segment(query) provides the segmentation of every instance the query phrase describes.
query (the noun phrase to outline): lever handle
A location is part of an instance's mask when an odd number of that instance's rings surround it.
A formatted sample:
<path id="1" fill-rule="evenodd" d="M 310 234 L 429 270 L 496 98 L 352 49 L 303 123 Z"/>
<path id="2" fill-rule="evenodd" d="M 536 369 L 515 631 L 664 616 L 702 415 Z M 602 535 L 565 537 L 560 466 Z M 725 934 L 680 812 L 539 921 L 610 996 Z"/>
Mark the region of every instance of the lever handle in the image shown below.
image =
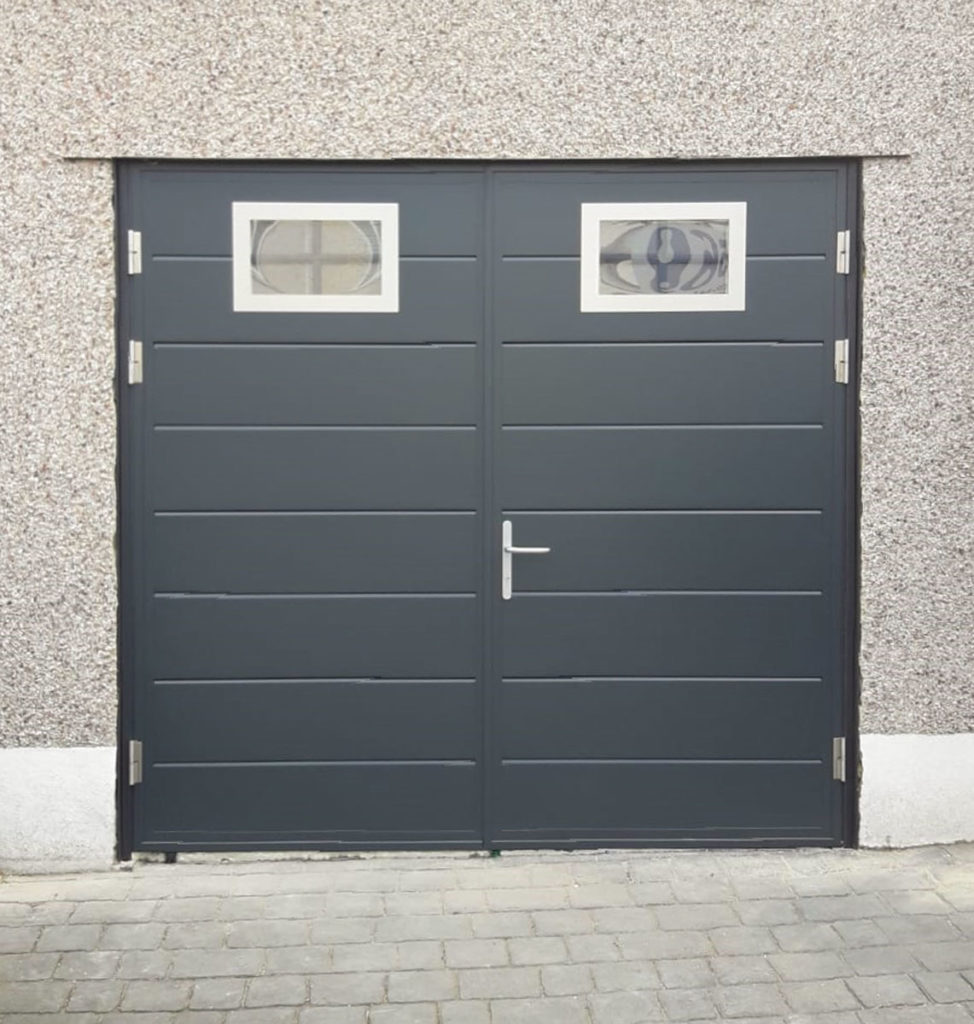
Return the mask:
<path id="1" fill-rule="evenodd" d="M 511 600 L 513 589 L 513 555 L 541 555 L 550 553 L 551 547 L 522 547 L 514 546 L 512 523 L 506 520 L 502 524 L 502 600 Z"/>

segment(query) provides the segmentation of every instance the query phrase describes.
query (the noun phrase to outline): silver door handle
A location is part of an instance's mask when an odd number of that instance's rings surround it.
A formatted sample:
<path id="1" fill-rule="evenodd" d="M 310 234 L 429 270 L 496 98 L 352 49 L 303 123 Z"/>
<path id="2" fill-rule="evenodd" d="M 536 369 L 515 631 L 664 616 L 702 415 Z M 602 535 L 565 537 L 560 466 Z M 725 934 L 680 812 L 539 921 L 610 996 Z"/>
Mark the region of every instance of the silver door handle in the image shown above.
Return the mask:
<path id="1" fill-rule="evenodd" d="M 517 554 L 534 555 L 540 555 L 550 553 L 551 547 L 518 547 L 513 545 L 513 534 L 511 521 L 503 521 L 502 526 L 502 600 L 511 600 L 513 588 L 513 555 Z"/>

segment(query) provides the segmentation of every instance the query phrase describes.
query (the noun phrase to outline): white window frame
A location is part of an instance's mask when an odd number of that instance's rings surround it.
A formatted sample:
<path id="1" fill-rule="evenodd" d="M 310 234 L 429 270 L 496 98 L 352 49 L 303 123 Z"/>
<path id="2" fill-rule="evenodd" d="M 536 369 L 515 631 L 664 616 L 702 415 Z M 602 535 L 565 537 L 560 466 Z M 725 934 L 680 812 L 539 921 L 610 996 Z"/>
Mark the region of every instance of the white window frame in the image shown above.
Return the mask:
<path id="1" fill-rule="evenodd" d="M 695 203 L 581 203 L 580 275 L 580 312 L 656 312 L 741 311 L 745 308 L 746 225 L 747 202 Z M 600 293 L 600 240 L 599 223 L 604 220 L 724 220 L 728 222 L 728 292 L 719 294 L 633 294 L 609 295 Z"/>
<path id="2" fill-rule="evenodd" d="M 235 312 L 330 312 L 395 313 L 399 311 L 399 270 L 398 203 L 310 203 L 288 202 L 236 202 L 232 204 L 232 242 L 233 308 Z M 381 292 L 376 295 L 344 294 L 311 295 L 297 294 L 256 294 L 252 290 L 251 255 L 251 224 L 253 220 L 369 220 L 381 223 Z"/>

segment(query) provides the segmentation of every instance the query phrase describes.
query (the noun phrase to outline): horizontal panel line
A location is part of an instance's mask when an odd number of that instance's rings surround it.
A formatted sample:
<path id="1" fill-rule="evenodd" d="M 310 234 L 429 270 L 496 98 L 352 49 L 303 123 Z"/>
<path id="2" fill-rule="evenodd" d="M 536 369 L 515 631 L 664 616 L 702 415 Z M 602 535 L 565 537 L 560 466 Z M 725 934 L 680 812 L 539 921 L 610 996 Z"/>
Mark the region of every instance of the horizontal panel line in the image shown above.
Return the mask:
<path id="1" fill-rule="evenodd" d="M 153 515 L 160 518 L 173 517 L 277 517 L 285 516 L 322 517 L 404 516 L 463 516 L 475 517 L 478 513 L 474 510 L 463 509 L 449 510 L 382 510 L 363 509 L 359 510 L 154 510 Z"/>
<path id="2" fill-rule="evenodd" d="M 613 347 L 630 348 L 637 346 L 658 347 L 688 347 L 692 348 L 715 347 L 725 348 L 734 346 L 749 347 L 763 346 L 770 347 L 822 347 L 825 342 L 821 339 L 806 340 L 800 339 L 745 340 L 741 339 L 714 340 L 710 339 L 669 340 L 659 339 L 643 339 L 629 340 L 619 339 L 603 341 L 548 339 L 550 340 L 524 340 L 512 338 L 500 340 L 504 347 L 588 347 L 609 348 Z"/>
<path id="3" fill-rule="evenodd" d="M 569 516 L 578 515 L 601 516 L 667 516 L 690 515 L 758 515 L 763 516 L 776 515 L 821 516 L 823 510 L 815 509 L 680 509 L 608 509 L 536 510 L 505 509 L 502 515 L 537 516 Z"/>
<path id="4" fill-rule="evenodd" d="M 188 262 L 232 262 L 232 255 L 200 254 L 151 254 L 150 259 L 155 262 Z M 398 257 L 399 262 L 457 262 L 472 263 L 477 261 L 479 257 L 475 255 L 407 255 L 400 253 Z"/>
<path id="5" fill-rule="evenodd" d="M 504 262 L 564 262 L 575 263 L 579 262 L 580 257 L 574 254 L 546 255 L 534 255 L 520 254 L 514 255 L 502 254 L 500 259 Z M 751 261 L 821 261 L 827 257 L 823 254 L 814 253 L 812 254 L 746 254 L 746 260 Z"/>
<path id="6" fill-rule="evenodd" d="M 240 593 L 218 592 L 154 592 L 153 596 L 160 599 L 169 600 L 191 599 L 196 600 L 306 600 L 387 599 L 410 600 L 441 599 L 457 599 L 468 600 L 478 596 L 473 592 L 413 592 L 407 593 L 395 592 L 343 593 L 314 592 L 310 593 Z"/>
<path id="7" fill-rule="evenodd" d="M 735 682 L 780 683 L 822 683 L 822 677 L 798 677 L 720 676 L 590 676 L 539 677 L 505 677 L 501 680 L 505 683 L 543 683 L 588 682 L 600 683 L 611 682 L 662 682 L 673 683 L 696 682 L 710 682 L 731 683 Z"/>
<path id="8" fill-rule="evenodd" d="M 443 348 L 475 348 L 479 342 L 475 340 L 424 342 L 420 341 L 402 342 L 381 341 L 377 340 L 360 342 L 318 340 L 277 342 L 272 340 L 264 341 L 217 340 L 210 339 L 193 342 L 158 340 L 149 339 L 153 348 L 164 349 L 172 348 L 187 349 L 223 348 L 284 349 L 305 349 L 317 347 L 331 349 L 418 349 Z"/>
<path id="9" fill-rule="evenodd" d="M 272 431 L 357 432 L 401 432 L 412 431 L 421 432 L 438 431 L 461 432 L 473 432 L 477 430 L 476 425 L 319 425 L 312 424 L 258 425 L 253 424 L 239 425 L 167 424 L 154 424 L 153 429 L 159 432 L 181 432 L 190 431 L 223 432 L 236 431 L 243 432 Z"/>
<path id="10" fill-rule="evenodd" d="M 651 424 L 502 424 L 502 431 L 630 431 L 659 430 L 664 431 L 689 430 L 823 430 L 825 425 L 818 423 L 759 423 L 755 424 L 731 423 L 706 424 L 700 423 Z"/>
<path id="11" fill-rule="evenodd" d="M 753 759 L 687 758 L 529 758 L 503 758 L 500 763 L 504 766 L 569 765 L 637 765 L 642 764 L 665 765 L 708 765 L 731 766 L 771 765 L 792 765 L 811 766 L 824 764 L 821 759 Z"/>
<path id="12" fill-rule="evenodd" d="M 259 767 L 263 768 L 286 767 L 315 767 L 326 766 L 330 767 L 419 766 L 468 767 L 477 765 L 474 759 L 392 759 L 388 760 L 376 759 L 357 759 L 353 760 L 260 761 L 152 762 L 153 768 L 209 768 L 242 767 L 246 768 Z"/>
<path id="13" fill-rule="evenodd" d="M 787 597 L 802 596 L 820 597 L 824 593 L 820 590 L 717 590 L 695 589 L 641 590 L 606 590 L 549 591 L 529 590 L 515 590 L 514 597 L 539 597 L 550 598 L 573 597 L 618 597 L 641 596 L 736 596 L 740 597 L 761 596 L 783 596 Z"/>
<path id="14" fill-rule="evenodd" d="M 262 684 L 276 685 L 281 684 L 354 684 L 358 685 L 381 684 L 453 684 L 470 685 L 475 684 L 477 680 L 473 678 L 418 678 L 346 677 L 276 677 L 272 678 L 247 678 L 181 679 L 158 679 L 152 680 L 153 685 L 162 686 L 177 685 L 239 685 Z"/>

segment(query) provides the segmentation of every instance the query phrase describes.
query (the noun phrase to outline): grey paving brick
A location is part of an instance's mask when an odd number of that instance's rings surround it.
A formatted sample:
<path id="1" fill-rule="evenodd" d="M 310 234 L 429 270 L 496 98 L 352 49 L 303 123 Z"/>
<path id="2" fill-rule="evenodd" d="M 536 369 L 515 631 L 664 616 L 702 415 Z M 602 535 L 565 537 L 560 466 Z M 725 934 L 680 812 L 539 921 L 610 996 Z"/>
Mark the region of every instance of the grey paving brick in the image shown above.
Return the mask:
<path id="1" fill-rule="evenodd" d="M 482 882 L 477 882 L 477 877 L 471 874 L 464 874 L 458 877 L 457 873 L 452 869 L 432 869 L 428 870 L 405 870 L 397 873 L 397 881 L 390 891 L 397 891 L 405 892 L 431 890 L 446 891 L 459 887 L 461 879 L 466 880 L 471 887 L 483 888 Z"/>
<path id="2" fill-rule="evenodd" d="M 459 890 L 442 894 L 443 908 L 444 913 L 481 913 L 487 911 L 486 892 L 482 890 Z"/>
<path id="3" fill-rule="evenodd" d="M 168 971 L 173 959 L 173 954 L 165 951 L 132 951 L 121 953 L 116 973 L 117 977 L 123 979 L 154 978 L 163 978 Z"/>
<path id="4" fill-rule="evenodd" d="M 36 947 L 38 951 L 88 951 L 97 949 L 103 926 L 96 924 L 86 925 L 58 925 L 44 928 L 37 940 Z M 3 940 L 0 936 L 0 949 L 3 949 Z M 25 933 L 31 929 L 23 929 Z"/>
<path id="5" fill-rule="evenodd" d="M 675 903 L 676 898 L 671 886 L 668 882 L 646 882 L 630 885 L 629 890 L 633 903 L 637 905 L 663 905 Z"/>
<path id="6" fill-rule="evenodd" d="M 388 1002 L 432 1002 L 454 1000 L 457 995 L 457 977 L 454 971 L 446 969 L 397 972 L 388 976 Z"/>
<path id="7" fill-rule="evenodd" d="M 466 969 L 457 972 L 461 998 L 482 999 L 526 998 L 540 995 L 540 970 L 534 967 L 512 967 L 508 968 Z"/>
<path id="8" fill-rule="evenodd" d="M 887 912 L 886 906 L 878 896 L 870 895 L 851 894 L 842 896 L 805 897 L 797 900 L 803 917 L 810 921 L 819 921 L 828 922 L 842 920 L 873 918 L 883 915 Z"/>
<path id="9" fill-rule="evenodd" d="M 435 891 L 428 891 L 417 893 L 390 893 L 385 895 L 384 899 L 385 913 L 391 915 L 416 915 L 439 914 L 444 911 L 444 905 L 443 894 Z"/>
<path id="10" fill-rule="evenodd" d="M 158 981 L 136 980 L 128 983 L 121 1006 L 121 1010 L 142 1011 L 176 1011 L 188 1007 L 193 987 L 191 983 L 179 981 Z"/>
<path id="11" fill-rule="evenodd" d="M 619 935 L 616 940 L 624 959 L 657 959 L 705 956 L 714 953 L 714 948 L 706 933 L 691 931 L 684 932 L 657 932 L 627 933 Z"/>
<path id="12" fill-rule="evenodd" d="M 284 895 L 280 894 L 264 897 L 262 905 L 258 905 L 253 913 L 238 917 L 235 919 L 250 919 L 260 917 L 290 919 L 308 919 L 329 914 L 332 897 L 328 894 L 316 893 L 297 893 Z M 351 916 L 344 914 L 340 916 Z"/>
<path id="13" fill-rule="evenodd" d="M 668 989 L 659 993 L 659 998 L 668 1021 L 696 1021 L 707 1020 L 717 1017 L 716 997 L 714 990 L 702 988 Z"/>
<path id="14" fill-rule="evenodd" d="M 594 989 L 594 982 L 591 969 L 585 965 L 548 965 L 541 968 L 541 983 L 543 992 L 547 996 L 571 995 L 588 993 Z"/>
<path id="15" fill-rule="evenodd" d="M 185 898 L 173 898 L 153 901 L 154 908 L 153 919 L 166 922 L 222 920 L 221 906 L 225 902 L 219 897 L 187 897 Z"/>
<path id="16" fill-rule="evenodd" d="M 656 968 L 652 962 L 619 962 L 594 964 L 591 968 L 596 989 L 603 992 L 623 990 L 634 991 L 652 990 L 660 988 L 662 984 Z"/>
<path id="17" fill-rule="evenodd" d="M 634 907 L 628 908 L 620 907 L 618 908 L 605 908 L 589 911 L 595 924 L 596 931 L 608 933 L 638 932 L 657 928 L 657 911 L 675 909 L 670 907 Z"/>
<path id="18" fill-rule="evenodd" d="M 262 948 L 278 946 L 294 946 L 309 942 L 309 923 L 301 920 L 270 919 L 266 920 L 243 922 L 234 922 L 227 925 L 226 943 L 229 948 Z"/>
<path id="19" fill-rule="evenodd" d="M 226 1024 L 295 1024 L 298 1011 L 294 1008 L 275 1007 L 277 1008 L 243 1009 L 233 1010 L 228 1013 L 226 1019 Z M 130 1022 L 130 1024 L 143 1024 L 140 1020 Z"/>
<path id="20" fill-rule="evenodd" d="M 264 969 L 267 974 L 306 974 L 323 973 L 333 969 L 332 947 L 326 946 L 309 945 L 292 947 L 273 947 L 264 951 Z M 250 950 L 242 950 L 238 952 L 250 954 Z M 333 947 L 336 949 L 349 947 Z"/>
<path id="21" fill-rule="evenodd" d="M 66 1002 L 72 983 L 46 980 L 33 982 L 9 982 L 0 986 L 0 1015 L 13 1012 L 30 1013 L 49 1013 L 59 1010 Z"/>
<path id="22" fill-rule="evenodd" d="M 830 924 L 800 924 L 776 926 L 772 928 L 772 935 L 784 952 L 808 952 L 842 948 L 844 943 L 838 932 Z"/>
<path id="23" fill-rule="evenodd" d="M 739 926 L 740 922 L 729 905 L 700 903 L 684 905 L 678 904 L 655 907 L 654 912 L 660 928 L 667 930 L 709 929 L 727 926 Z"/>
<path id="24" fill-rule="evenodd" d="M 162 947 L 172 949 L 197 948 L 218 948 L 223 945 L 228 926 L 221 922 L 190 922 L 169 924 L 163 938 Z"/>
<path id="25" fill-rule="evenodd" d="M 115 1010 L 119 1006 L 125 983 L 114 980 L 92 980 L 90 981 L 79 981 L 72 989 L 67 1006 L 69 1012 L 82 1012 L 105 1013 Z"/>
<path id="26" fill-rule="evenodd" d="M 277 975 L 252 978 L 247 991 L 245 1006 L 252 1007 L 290 1006 L 302 1005 L 307 1001 L 308 989 L 306 978 L 299 976 Z"/>
<path id="27" fill-rule="evenodd" d="M 0 955 L 0 982 L 13 981 L 29 981 L 40 980 L 52 977 L 59 962 L 62 954 L 56 953 L 8 954 Z"/>
<path id="28" fill-rule="evenodd" d="M 172 956 L 171 977 L 176 978 L 199 978 L 233 976 L 254 976 L 259 973 L 263 962 L 263 952 L 252 949 L 235 949 L 233 950 L 194 950 L 176 951 Z"/>
<path id="29" fill-rule="evenodd" d="M 537 937 L 515 938 L 507 940 L 507 944 L 511 963 L 515 965 L 546 964 L 565 962 L 567 958 L 567 950 L 564 940 L 557 936 L 535 936 Z"/>
<path id="30" fill-rule="evenodd" d="M 219 913 L 215 915 L 218 919 L 226 921 L 250 921 L 262 918 L 267 912 L 267 898 L 262 896 L 238 896 L 221 900 Z"/>
<path id="31" fill-rule="evenodd" d="M 305 1008 L 300 1011 L 299 1020 L 300 1024 L 366 1024 L 367 1011 L 365 1007 L 315 1007 Z"/>
<path id="32" fill-rule="evenodd" d="M 779 899 L 790 900 L 797 894 L 788 882 L 778 877 L 758 877 L 731 878 L 732 885 L 738 898 L 743 901 L 775 900 Z"/>
<path id="33" fill-rule="evenodd" d="M 892 943 L 905 943 L 948 942 L 960 939 L 962 934 L 946 918 L 922 915 L 906 915 L 899 917 L 883 917 L 875 919 L 875 922 Z"/>
<path id="34" fill-rule="evenodd" d="M 592 1024 L 639 1024 L 662 1019 L 662 1012 L 656 992 L 614 992 L 612 993 L 595 993 L 587 996 Z"/>
<path id="35" fill-rule="evenodd" d="M 532 916 L 525 912 L 511 912 L 507 913 L 494 913 L 470 914 L 467 919 L 472 929 L 473 935 L 479 938 L 512 937 L 530 935 L 533 931 Z M 591 921 L 587 930 L 592 930 Z"/>
<path id="36" fill-rule="evenodd" d="M 99 1024 L 172 1024 L 173 1015 L 169 1013 L 139 1013 L 113 1012 L 99 1018 Z M 73 1018 L 67 1018 L 68 1024 L 74 1024 Z"/>
<path id="37" fill-rule="evenodd" d="M 510 962 L 507 946 L 503 939 L 468 939 L 464 940 L 447 940 L 444 944 L 445 962 L 448 967 L 483 967 L 504 966 Z"/>
<path id="38" fill-rule="evenodd" d="M 113 924 L 105 925 L 98 943 L 99 948 L 121 950 L 151 950 L 159 948 L 167 926 L 163 923 L 151 922 L 152 923 Z M 98 927 L 93 925 L 80 927 Z"/>
<path id="39" fill-rule="evenodd" d="M 974 987 L 960 972 L 938 972 L 918 971 L 912 977 L 931 1000 L 940 1003 L 974 1001 Z"/>
<path id="40" fill-rule="evenodd" d="M 333 893 L 327 899 L 327 914 L 332 918 L 351 917 L 380 917 L 384 912 L 384 902 L 382 894 L 374 893 Z"/>
<path id="41" fill-rule="evenodd" d="M 974 938 L 974 912 L 963 912 L 961 913 L 952 913 L 948 920 L 961 934 L 968 938 Z"/>
<path id="42" fill-rule="evenodd" d="M 939 895 L 934 891 L 921 891 L 889 892 L 884 895 L 885 902 L 898 914 L 947 914 L 951 912 L 951 906 Z"/>
<path id="43" fill-rule="evenodd" d="M 960 1004 L 931 1005 L 924 1008 L 922 1020 L 918 1020 L 918 1011 L 912 1007 L 886 1008 L 861 1010 L 859 1013 L 861 1024 L 970 1024 L 971 1016 Z"/>
<path id="44" fill-rule="evenodd" d="M 369 1024 L 437 1024 L 437 1008 L 435 1004 L 429 1003 L 411 1003 L 396 1005 L 384 1005 L 371 1008 L 368 1017 Z"/>
<path id="45" fill-rule="evenodd" d="M 768 960 L 784 981 L 805 981 L 831 979 L 846 977 L 853 973 L 852 968 L 837 953 L 829 951 L 810 953 L 784 953 L 769 955 Z"/>
<path id="46" fill-rule="evenodd" d="M 490 1024 L 489 1003 L 482 1001 L 453 1001 L 439 1003 L 440 1024 Z"/>
<path id="47" fill-rule="evenodd" d="M 474 937 L 470 920 L 466 916 L 460 915 L 441 916 L 433 915 L 424 916 L 382 918 L 377 920 L 375 936 L 378 941 L 400 942 L 414 940 L 429 940 Z"/>
<path id="48" fill-rule="evenodd" d="M 709 958 L 709 963 L 719 983 L 725 985 L 772 983 L 778 981 L 778 976 L 766 956 L 734 956 L 728 957 L 721 956 Z"/>
<path id="49" fill-rule="evenodd" d="M 568 887 L 552 887 L 548 888 L 486 890 L 487 904 L 489 908 L 503 911 L 508 910 L 512 911 L 521 910 L 528 911 L 568 907 Z"/>
<path id="50" fill-rule="evenodd" d="M 913 980 L 905 975 L 892 974 L 848 979 L 847 983 L 863 1005 L 869 1008 L 887 1006 L 910 1005 L 923 1005 L 928 1001 Z"/>
<path id="51" fill-rule="evenodd" d="M 687 958 L 689 959 L 665 960 L 657 962 L 656 967 L 663 985 L 668 988 L 684 989 L 691 988 L 710 987 L 714 985 L 715 976 L 708 960 L 701 958 Z"/>
<path id="52" fill-rule="evenodd" d="M 189 1005 L 192 1010 L 229 1010 L 242 1006 L 246 984 L 246 980 L 235 978 L 217 978 L 215 979 L 203 979 L 194 983 Z"/>
<path id="53" fill-rule="evenodd" d="M 781 1016 L 788 1010 L 777 985 L 767 984 L 743 984 L 719 989 L 717 995 L 718 1004 L 724 1016 L 732 1019 L 752 1016 Z"/>
<path id="54" fill-rule="evenodd" d="M 844 951 L 844 958 L 856 974 L 865 976 L 886 974 L 911 973 L 919 967 L 915 957 L 905 949 L 894 946 L 877 946 Z"/>
<path id="55" fill-rule="evenodd" d="M 377 919 L 369 918 L 347 918 L 345 919 L 316 919 L 311 924 L 310 941 L 314 944 L 370 942 L 375 934 Z"/>
<path id="56" fill-rule="evenodd" d="M 570 906 L 583 909 L 590 908 L 601 908 L 630 906 L 633 902 L 627 885 L 615 883 L 579 885 L 568 889 L 568 897 Z"/>
<path id="57" fill-rule="evenodd" d="M 384 1001 L 385 976 L 378 973 L 357 973 L 355 974 L 336 974 L 315 976 L 311 978 L 310 997 L 313 1004 L 342 1005 L 369 1004 Z"/>
<path id="58" fill-rule="evenodd" d="M 929 943 L 910 947 L 910 951 L 915 955 L 925 969 L 936 972 L 947 971 L 961 971 L 974 970 L 974 942 L 942 942 L 940 943 Z"/>
<path id="59" fill-rule="evenodd" d="M 362 944 L 351 944 L 332 947 L 331 970 L 340 973 L 352 973 L 358 971 L 385 971 L 394 970 L 399 967 L 399 946 L 395 943 L 366 943 Z"/>
<path id="60" fill-rule="evenodd" d="M 859 1003 L 847 986 L 846 981 L 834 980 L 817 980 L 819 981 L 787 982 L 781 986 L 786 1001 L 796 1012 L 812 1014 L 858 1009 Z"/>
<path id="61" fill-rule="evenodd" d="M 63 954 L 54 973 L 55 977 L 67 980 L 93 980 L 110 978 L 116 973 L 121 957 L 121 953 L 108 951 L 97 951 L 93 952 L 73 952 Z"/>
<path id="62" fill-rule="evenodd" d="M 677 901 L 686 904 L 710 904 L 725 903 L 733 900 L 736 895 L 732 883 L 729 879 L 705 877 L 701 873 L 698 877 L 684 878 L 675 878 L 670 884 L 672 890 Z"/>
<path id="63" fill-rule="evenodd" d="M 715 949 L 722 955 L 739 955 L 769 953 L 777 951 L 779 947 L 772 934 L 767 928 L 741 926 L 737 927 L 716 928 L 710 931 L 709 935 Z"/>
<path id="64" fill-rule="evenodd" d="M 502 1000 L 491 1002 L 491 1014 L 493 1024 L 588 1024 L 589 1018 L 587 1007 L 583 999 L 579 997 L 522 1000 L 518 999 Z"/>
<path id="65" fill-rule="evenodd" d="M 569 959 L 576 963 L 583 963 L 613 961 L 620 959 L 621 954 L 614 936 L 600 934 L 596 935 L 579 935 L 569 934 L 564 937 L 568 952 Z"/>
<path id="66" fill-rule="evenodd" d="M 445 962 L 443 943 L 433 940 L 397 943 L 398 957 L 398 966 L 400 970 L 437 969 L 444 966 Z"/>
<path id="67" fill-rule="evenodd" d="M 53 1017 L 49 1014 L 30 1014 L 8 1014 L 3 1017 L 3 1024 L 51 1024 L 56 1021 L 60 1024 L 96 1024 L 102 1018 L 96 1013 L 75 1013 L 59 1015 Z"/>
<path id="68" fill-rule="evenodd" d="M 788 1016 L 786 1024 L 860 1024 L 860 1019 L 856 1011 L 840 1011 L 836 1012 L 803 1014 L 793 1014 Z M 744 1022 L 737 1022 L 737 1024 L 744 1024 Z"/>
<path id="69" fill-rule="evenodd" d="M 795 923 L 799 922 L 799 916 L 795 903 L 790 900 L 751 900 L 739 902 L 735 905 L 735 909 L 744 925 L 770 926 Z"/>
<path id="70" fill-rule="evenodd" d="M 890 891 L 934 889 L 936 884 L 931 874 L 923 870 L 910 870 L 898 865 L 895 870 L 886 870 L 870 872 L 859 871 L 851 873 L 850 880 L 853 888 L 860 893 L 872 893 Z"/>
<path id="71" fill-rule="evenodd" d="M 595 921 L 590 911 L 576 909 L 557 911 L 539 911 L 531 915 L 537 935 L 593 934 L 595 930 Z"/>
<path id="72" fill-rule="evenodd" d="M 849 948 L 877 946 L 883 946 L 889 944 L 889 937 L 871 920 L 859 920 L 855 921 L 838 921 L 833 923 L 832 927 L 841 938 L 843 944 Z"/>
<path id="73" fill-rule="evenodd" d="M 142 901 L 100 901 L 78 904 L 74 909 L 69 919 L 71 924 L 104 923 L 135 923 L 149 921 L 153 917 L 157 907 L 157 901 L 146 900 Z"/>

